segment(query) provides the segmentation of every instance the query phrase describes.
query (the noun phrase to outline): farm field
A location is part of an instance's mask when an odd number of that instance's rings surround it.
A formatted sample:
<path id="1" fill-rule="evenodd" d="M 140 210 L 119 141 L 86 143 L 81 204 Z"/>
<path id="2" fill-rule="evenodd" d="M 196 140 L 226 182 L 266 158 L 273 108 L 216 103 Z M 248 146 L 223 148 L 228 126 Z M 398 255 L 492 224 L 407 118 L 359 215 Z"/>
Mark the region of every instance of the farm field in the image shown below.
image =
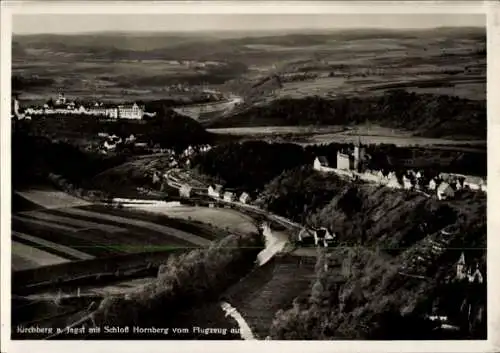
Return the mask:
<path id="1" fill-rule="evenodd" d="M 255 223 L 251 217 L 230 209 L 201 207 L 183 206 L 168 208 L 161 208 L 150 207 L 147 205 L 138 205 L 133 208 L 152 214 L 165 215 L 177 219 L 196 221 L 216 225 L 223 226 L 226 230 L 241 233 L 253 233 L 257 231 Z"/>
<path id="2" fill-rule="evenodd" d="M 78 198 L 61 191 L 53 190 L 41 190 L 33 189 L 26 191 L 16 191 L 19 195 L 28 201 L 41 206 L 45 208 L 51 208 L 74 207 L 88 205 L 91 203 Z"/>
<path id="3" fill-rule="evenodd" d="M 143 278 L 131 279 L 112 282 L 104 285 L 81 285 L 77 287 L 65 287 L 60 290 L 43 292 L 26 295 L 24 298 L 32 300 L 48 300 L 60 297 L 96 296 L 122 295 L 128 293 L 139 290 L 144 286 L 156 279 L 152 277 L 145 277 Z"/>
<path id="4" fill-rule="evenodd" d="M 17 213 L 12 215 L 13 259 L 15 263 L 14 269 L 19 270 L 69 261 L 91 259 L 95 257 L 100 258 L 109 256 L 180 248 L 185 249 L 208 246 L 211 241 L 228 234 L 227 232 L 205 225 L 181 219 L 173 219 L 160 215 L 149 215 L 138 212 L 130 211 L 95 205 L 82 207 L 47 209 Z"/>
<path id="5" fill-rule="evenodd" d="M 44 266 L 48 266 L 61 263 L 68 262 L 69 260 L 52 254 L 32 246 L 26 245 L 22 243 L 16 241 L 12 241 L 11 245 L 12 253 L 12 269 L 15 271 L 24 270 Z"/>

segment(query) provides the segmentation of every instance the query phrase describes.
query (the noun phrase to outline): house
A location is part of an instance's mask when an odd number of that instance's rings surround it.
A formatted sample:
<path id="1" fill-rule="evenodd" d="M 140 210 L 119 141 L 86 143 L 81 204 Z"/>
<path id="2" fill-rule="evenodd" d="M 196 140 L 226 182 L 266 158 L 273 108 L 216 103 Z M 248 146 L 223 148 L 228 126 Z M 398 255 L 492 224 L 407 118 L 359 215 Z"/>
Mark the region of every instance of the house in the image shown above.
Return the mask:
<path id="1" fill-rule="evenodd" d="M 136 142 L 135 144 L 134 142 L 134 147 L 139 148 L 145 148 L 147 147 L 147 143 L 145 142 Z"/>
<path id="2" fill-rule="evenodd" d="M 106 140 L 103 145 L 106 150 L 114 150 L 117 146 L 116 142 L 112 140 Z"/>
<path id="3" fill-rule="evenodd" d="M 471 283 L 483 283 L 484 279 L 482 274 L 479 268 L 479 264 L 476 264 L 476 268 L 473 274 L 470 267 L 468 270 L 468 281 Z"/>
<path id="4" fill-rule="evenodd" d="M 407 176 L 405 174 L 402 178 L 402 182 L 404 190 L 405 189 L 411 189 L 413 186 L 411 179 Z"/>
<path id="5" fill-rule="evenodd" d="M 396 174 L 392 172 L 390 172 L 388 178 L 387 187 L 398 189 L 404 188 L 403 187 L 403 186 L 400 182 Z"/>
<path id="6" fill-rule="evenodd" d="M 476 264 L 474 273 L 471 267 L 467 266 L 464 253 L 462 252 L 458 261 L 456 265 L 456 275 L 455 279 L 459 281 L 466 280 L 471 283 L 483 283 L 484 278 L 479 268 L 479 264 Z"/>
<path id="7" fill-rule="evenodd" d="M 250 199 L 250 195 L 248 194 L 249 193 L 243 192 L 240 197 L 239 199 L 240 203 L 246 204 L 249 203 Z"/>
<path id="8" fill-rule="evenodd" d="M 318 171 L 324 171 L 324 170 L 329 168 L 329 163 L 326 157 L 322 156 L 318 156 L 320 157 L 316 157 L 313 164 L 313 168 Z"/>
<path id="9" fill-rule="evenodd" d="M 463 183 L 464 188 L 467 188 L 471 190 L 481 190 L 483 185 L 485 184 L 484 180 L 481 178 L 479 177 L 470 176 L 466 177 Z"/>
<path id="10" fill-rule="evenodd" d="M 439 200 L 445 200 L 454 197 L 455 192 L 454 191 L 450 184 L 446 182 L 442 182 L 437 189 L 437 196 Z"/>
<path id="11" fill-rule="evenodd" d="M 135 142 L 136 138 L 132 133 L 130 136 L 126 138 L 125 142 L 127 143 L 131 143 Z"/>
<path id="12" fill-rule="evenodd" d="M 221 198 L 222 186 L 217 184 L 217 185 L 212 186 L 211 184 L 208 188 L 208 196 L 214 197 L 217 198 Z"/>
<path id="13" fill-rule="evenodd" d="M 183 184 L 179 190 L 179 193 L 181 197 L 188 198 L 190 197 L 192 189 L 189 185 L 185 184 Z"/>
<path id="14" fill-rule="evenodd" d="M 160 182 L 161 180 L 160 173 L 156 171 L 153 173 L 152 182 L 154 184 L 156 184 Z"/>
<path id="15" fill-rule="evenodd" d="M 314 232 L 309 229 L 305 227 L 303 227 L 299 233 L 298 236 L 298 242 L 302 245 L 309 245 L 316 244 L 316 238 Z"/>
<path id="16" fill-rule="evenodd" d="M 226 191 L 224 194 L 223 199 L 224 201 L 229 202 L 234 202 L 235 198 L 235 194 L 232 192 Z"/>
<path id="17" fill-rule="evenodd" d="M 318 246 L 328 247 L 333 241 L 336 237 L 334 233 L 333 236 L 326 227 L 322 227 L 318 229 L 312 234 L 314 235 L 315 245 Z"/>
<path id="18" fill-rule="evenodd" d="M 433 177 L 429 182 L 428 186 L 429 190 L 436 190 L 437 184 L 436 180 Z"/>

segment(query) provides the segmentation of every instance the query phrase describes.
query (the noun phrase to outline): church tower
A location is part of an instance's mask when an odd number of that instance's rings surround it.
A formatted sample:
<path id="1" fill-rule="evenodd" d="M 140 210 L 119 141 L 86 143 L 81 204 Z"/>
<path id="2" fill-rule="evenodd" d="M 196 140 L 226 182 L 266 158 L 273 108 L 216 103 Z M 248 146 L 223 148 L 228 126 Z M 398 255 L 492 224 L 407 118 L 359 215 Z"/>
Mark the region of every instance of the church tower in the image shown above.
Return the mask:
<path id="1" fill-rule="evenodd" d="M 365 158 L 365 149 L 361 142 L 361 140 L 359 136 L 358 137 L 358 141 L 355 143 L 353 156 L 354 162 L 354 169 L 359 172 L 361 172 L 362 165 Z"/>

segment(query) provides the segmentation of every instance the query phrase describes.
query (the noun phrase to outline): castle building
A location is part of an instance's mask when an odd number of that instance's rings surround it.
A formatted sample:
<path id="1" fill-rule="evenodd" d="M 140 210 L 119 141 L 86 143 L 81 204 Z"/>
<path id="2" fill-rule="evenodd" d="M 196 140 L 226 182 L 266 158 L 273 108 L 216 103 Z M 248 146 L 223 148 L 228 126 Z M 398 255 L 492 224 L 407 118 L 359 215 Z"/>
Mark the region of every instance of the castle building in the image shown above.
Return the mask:
<path id="1" fill-rule="evenodd" d="M 346 170 L 351 170 L 359 172 L 362 172 L 364 167 L 363 162 L 366 157 L 365 148 L 359 139 L 355 145 L 352 153 L 348 153 L 341 151 L 337 151 L 337 169 Z"/>

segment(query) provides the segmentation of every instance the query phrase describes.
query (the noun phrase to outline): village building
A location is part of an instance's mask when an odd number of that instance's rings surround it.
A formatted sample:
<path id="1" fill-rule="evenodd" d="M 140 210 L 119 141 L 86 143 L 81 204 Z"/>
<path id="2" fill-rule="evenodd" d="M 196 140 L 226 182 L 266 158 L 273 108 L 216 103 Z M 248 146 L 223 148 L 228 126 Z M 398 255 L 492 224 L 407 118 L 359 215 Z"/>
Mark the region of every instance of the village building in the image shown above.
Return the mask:
<path id="1" fill-rule="evenodd" d="M 315 244 L 317 246 L 329 247 L 332 243 L 335 240 L 336 236 L 335 234 L 331 234 L 329 230 L 325 227 L 321 227 L 313 232 Z"/>
<path id="2" fill-rule="evenodd" d="M 433 191 L 436 190 L 437 186 L 437 183 L 435 179 L 433 178 L 429 181 L 428 188 L 428 189 Z"/>
<path id="3" fill-rule="evenodd" d="M 218 184 L 214 185 L 210 185 L 208 188 L 208 196 L 210 196 L 216 198 L 221 198 L 222 188 L 222 186 Z"/>
<path id="4" fill-rule="evenodd" d="M 223 200 L 226 202 L 234 202 L 235 198 L 235 194 L 232 192 L 227 191 L 224 193 Z"/>
<path id="5" fill-rule="evenodd" d="M 117 145 L 115 141 L 111 140 L 105 140 L 103 144 L 104 149 L 109 151 L 112 150 L 116 149 Z"/>
<path id="6" fill-rule="evenodd" d="M 439 186 L 436 191 L 437 192 L 437 196 L 439 200 L 444 200 L 449 199 L 454 197 L 455 193 L 453 189 L 450 184 L 446 182 L 442 182 Z"/>
<path id="7" fill-rule="evenodd" d="M 318 156 L 320 157 L 316 157 L 313 164 L 313 169 L 323 172 L 324 171 L 328 171 L 331 169 L 327 158 L 324 156 Z"/>
<path id="8" fill-rule="evenodd" d="M 239 199 L 240 203 L 247 204 L 250 202 L 250 196 L 247 192 L 243 192 L 240 197 Z"/>
<path id="9" fill-rule="evenodd" d="M 484 278 L 479 268 L 479 264 L 476 264 L 475 268 L 473 273 L 471 267 L 467 265 L 465 258 L 465 254 L 462 252 L 458 261 L 456 265 L 456 273 L 455 280 L 462 281 L 466 280 L 470 283 L 483 283 Z"/>
<path id="10" fill-rule="evenodd" d="M 152 183 L 154 184 L 158 184 L 161 180 L 160 173 L 158 171 L 154 171 L 156 172 L 153 172 Z"/>
<path id="11" fill-rule="evenodd" d="M 191 192 L 192 190 L 191 186 L 187 185 L 188 184 L 183 184 L 179 190 L 180 197 L 189 198 L 191 196 Z"/>
<path id="12" fill-rule="evenodd" d="M 300 244 L 305 245 L 309 244 L 311 245 L 316 243 L 316 240 L 314 232 L 306 227 L 303 227 L 299 233 L 297 239 Z"/>
<path id="13" fill-rule="evenodd" d="M 403 188 L 408 190 L 413 188 L 413 184 L 411 178 L 405 175 L 402 178 L 402 182 Z"/>
<path id="14" fill-rule="evenodd" d="M 390 172 L 388 176 L 388 181 L 386 185 L 388 187 L 396 189 L 402 189 L 403 187 L 403 186 L 397 176 L 394 172 Z"/>
<path id="15" fill-rule="evenodd" d="M 464 181 L 463 184 L 464 188 L 468 188 L 468 189 L 476 191 L 481 190 L 486 190 L 486 184 L 482 178 L 478 177 L 471 176 L 467 176 Z"/>

